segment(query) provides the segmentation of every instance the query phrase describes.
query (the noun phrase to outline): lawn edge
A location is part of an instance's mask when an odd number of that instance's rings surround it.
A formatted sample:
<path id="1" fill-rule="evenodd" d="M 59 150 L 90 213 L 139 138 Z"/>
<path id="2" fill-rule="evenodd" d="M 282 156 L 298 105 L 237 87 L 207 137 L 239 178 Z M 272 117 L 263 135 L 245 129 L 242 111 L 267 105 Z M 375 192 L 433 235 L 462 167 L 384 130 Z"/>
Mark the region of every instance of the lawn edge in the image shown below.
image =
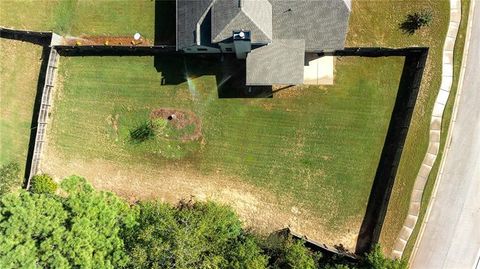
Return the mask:
<path id="1" fill-rule="evenodd" d="M 461 0 L 462 10 L 465 10 L 462 13 L 454 49 L 453 72 L 453 82 L 451 90 L 451 94 L 446 104 L 442 123 L 440 143 L 440 150 L 437 157 L 440 161 L 435 162 L 427 181 L 422 198 L 418 220 L 421 224 L 415 226 L 403 252 L 402 258 L 408 261 L 409 266 L 419 246 L 417 239 L 421 236 L 425 228 L 431 208 L 431 206 L 435 199 L 435 194 L 442 174 L 443 168 L 448 151 L 454 124 L 455 123 L 458 100 L 461 95 L 461 89 L 465 68 L 465 60 L 468 53 L 468 38 L 470 34 L 467 28 L 471 28 L 472 13 L 475 1 L 467 0 Z M 462 51 L 461 57 L 456 56 Z"/>

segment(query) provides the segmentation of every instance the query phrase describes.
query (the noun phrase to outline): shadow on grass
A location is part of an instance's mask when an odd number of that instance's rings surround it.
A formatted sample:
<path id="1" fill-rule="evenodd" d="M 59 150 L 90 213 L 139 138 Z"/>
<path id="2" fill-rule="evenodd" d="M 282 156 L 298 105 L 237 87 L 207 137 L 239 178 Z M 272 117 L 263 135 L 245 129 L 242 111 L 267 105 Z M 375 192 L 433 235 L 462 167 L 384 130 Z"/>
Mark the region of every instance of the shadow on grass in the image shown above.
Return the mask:
<path id="1" fill-rule="evenodd" d="M 215 76 L 216 80 L 216 85 L 219 98 L 272 98 L 272 86 L 246 86 L 245 76 L 246 72 L 245 61 L 236 59 L 233 54 L 194 54 L 172 55 L 163 54 L 155 56 L 154 61 L 155 68 L 162 74 L 161 85 L 177 85 L 186 82 L 191 79 L 206 75 Z"/>
<path id="2" fill-rule="evenodd" d="M 428 48 L 421 51 L 406 52 L 405 61 L 398 89 L 397 96 L 384 145 L 370 194 L 365 215 L 359 232 L 355 252 L 358 254 L 368 252 L 374 245 L 378 243 L 386 214 L 388 205 L 400 160 L 416 102 L 426 60 L 428 52 Z"/>
<path id="3" fill-rule="evenodd" d="M 37 81 L 37 86 L 35 99 L 32 113 L 32 117 L 30 127 L 30 135 L 26 160 L 24 178 L 24 185 L 25 187 L 30 176 L 30 170 L 32 163 L 36 137 L 37 128 L 38 124 L 38 119 L 43 90 L 45 83 L 45 78 L 47 70 L 50 53 L 50 49 L 48 46 L 44 46 L 42 50 L 42 61 Z"/>

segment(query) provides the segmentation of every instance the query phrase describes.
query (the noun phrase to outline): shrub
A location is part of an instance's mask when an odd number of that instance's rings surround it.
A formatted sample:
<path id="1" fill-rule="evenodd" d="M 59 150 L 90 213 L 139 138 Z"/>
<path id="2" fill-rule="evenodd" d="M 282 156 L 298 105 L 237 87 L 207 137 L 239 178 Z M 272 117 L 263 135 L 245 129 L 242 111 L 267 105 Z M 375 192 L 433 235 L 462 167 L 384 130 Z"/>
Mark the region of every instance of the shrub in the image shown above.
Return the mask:
<path id="1" fill-rule="evenodd" d="M 422 27 L 428 26 L 430 25 L 433 18 L 432 12 L 430 11 L 422 11 L 420 12 L 416 12 L 412 14 L 408 14 L 405 20 L 405 21 L 400 24 L 400 29 L 402 29 L 404 33 L 410 34 L 410 35 L 414 34 L 416 30 L 420 29 Z"/>
<path id="2" fill-rule="evenodd" d="M 321 254 L 313 252 L 304 246 L 304 241 L 294 239 L 289 235 L 276 233 L 271 235 L 265 240 L 263 247 L 270 258 L 270 262 L 271 268 L 278 269 L 276 268 L 295 269 L 311 269 L 318 268 L 318 262 L 321 258 Z"/>
<path id="3" fill-rule="evenodd" d="M 49 175 L 45 174 L 40 174 L 42 175 L 37 175 L 33 177 L 32 178 L 31 186 L 31 190 L 33 193 L 42 194 L 53 194 L 57 190 L 58 186 Z"/>
<path id="4" fill-rule="evenodd" d="M 96 191 L 82 178 L 73 176 L 62 180 L 61 186 L 63 194 L 61 198 L 55 195 L 36 195 L 23 191 L 7 194 L 0 197 L 0 268 L 124 268 L 128 260 L 120 233 L 122 228 L 132 226 L 135 220 L 129 205 L 113 194 Z"/>
<path id="5" fill-rule="evenodd" d="M 137 142 L 138 143 L 143 142 L 152 138 L 155 136 L 155 130 L 153 125 L 151 121 L 145 121 L 135 129 L 130 132 L 130 137 L 133 142 Z"/>
<path id="6" fill-rule="evenodd" d="M 0 195 L 4 194 L 11 191 L 12 187 L 20 183 L 20 168 L 18 164 L 14 162 L 10 162 L 10 163 L 5 164 L 0 167 Z"/>
<path id="7" fill-rule="evenodd" d="M 263 269 L 267 268 L 267 257 L 263 255 L 261 250 L 252 236 L 245 233 L 237 216 L 230 208 L 212 203 L 194 203 L 182 201 L 176 208 L 159 202 L 146 202 L 139 205 L 140 212 L 136 227 L 126 232 L 125 245 L 130 257 L 130 268 L 202 268 Z"/>

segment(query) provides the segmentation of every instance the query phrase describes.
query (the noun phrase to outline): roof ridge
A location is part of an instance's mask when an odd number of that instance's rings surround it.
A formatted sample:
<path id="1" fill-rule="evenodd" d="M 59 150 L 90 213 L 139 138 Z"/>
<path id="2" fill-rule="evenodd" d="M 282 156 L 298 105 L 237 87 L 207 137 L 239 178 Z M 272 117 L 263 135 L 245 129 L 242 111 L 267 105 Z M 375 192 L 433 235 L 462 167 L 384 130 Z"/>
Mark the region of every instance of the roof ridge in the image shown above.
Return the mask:
<path id="1" fill-rule="evenodd" d="M 243 9 L 244 8 L 240 8 L 241 12 L 245 14 L 244 15 L 248 17 L 251 21 L 266 37 L 272 41 L 273 39 L 273 30 L 271 35 L 268 35 L 256 22 L 256 21 L 251 18 Z M 273 24 L 273 21 L 272 19 L 271 22 Z M 244 0 L 239 0 L 242 1 L 246 1 Z M 273 27 L 273 25 L 272 24 L 272 29 Z"/>

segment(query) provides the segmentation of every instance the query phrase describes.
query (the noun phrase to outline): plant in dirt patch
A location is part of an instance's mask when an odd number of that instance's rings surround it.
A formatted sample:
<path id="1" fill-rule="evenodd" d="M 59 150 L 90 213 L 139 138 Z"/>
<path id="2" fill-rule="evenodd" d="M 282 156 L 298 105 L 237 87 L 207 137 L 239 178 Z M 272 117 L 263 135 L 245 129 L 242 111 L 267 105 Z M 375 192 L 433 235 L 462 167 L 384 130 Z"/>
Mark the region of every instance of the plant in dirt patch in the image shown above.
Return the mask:
<path id="1" fill-rule="evenodd" d="M 403 32 L 411 35 L 415 33 L 415 31 L 423 27 L 429 26 L 431 24 L 433 17 L 432 12 L 427 10 L 423 10 L 425 11 L 416 12 L 412 14 L 408 14 L 406 17 L 405 21 L 400 24 L 400 28 Z"/>
<path id="2" fill-rule="evenodd" d="M 160 136 L 163 135 L 168 123 L 167 120 L 160 118 L 156 118 L 154 119 L 148 120 L 139 125 L 139 126 L 130 132 L 130 136 L 131 140 L 138 143 L 141 142 L 155 138 L 156 136 Z"/>
<path id="3" fill-rule="evenodd" d="M 46 174 L 42 174 L 40 175 L 35 175 L 31 180 L 31 192 L 39 194 L 51 194 L 55 193 L 58 187 L 57 183 L 55 183 L 51 176 L 50 176 Z"/>
<path id="4" fill-rule="evenodd" d="M 130 140 L 136 143 L 140 143 L 153 138 L 155 137 L 155 130 L 154 126 L 150 120 L 144 122 L 134 129 L 134 130 L 130 131 Z"/>
<path id="5" fill-rule="evenodd" d="M 19 163 L 11 162 L 6 164 L 5 164 L 0 167 L 0 195 L 10 192 L 15 185 L 19 185 L 20 181 L 20 168 L 18 164 Z"/>

